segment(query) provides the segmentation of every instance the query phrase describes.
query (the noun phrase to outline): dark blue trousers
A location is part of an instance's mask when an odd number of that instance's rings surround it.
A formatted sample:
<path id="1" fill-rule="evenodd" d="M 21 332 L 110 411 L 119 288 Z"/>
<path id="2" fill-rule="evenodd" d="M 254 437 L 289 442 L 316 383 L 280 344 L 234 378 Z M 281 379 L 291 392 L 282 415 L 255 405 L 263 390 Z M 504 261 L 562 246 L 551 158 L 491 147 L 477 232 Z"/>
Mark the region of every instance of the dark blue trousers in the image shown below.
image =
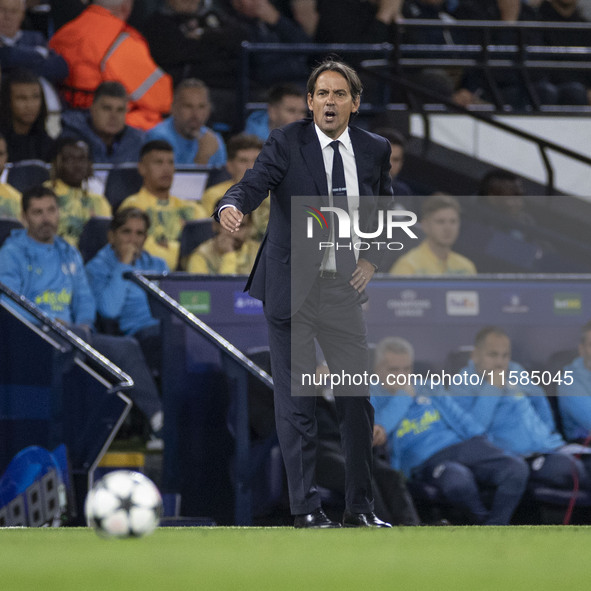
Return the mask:
<path id="1" fill-rule="evenodd" d="M 361 305 L 363 298 L 343 279 L 324 279 L 318 278 L 305 302 L 292 318 L 280 319 L 267 315 L 271 360 L 274 385 L 275 412 L 277 432 L 287 475 L 291 511 L 294 515 L 309 513 L 321 504 L 316 482 L 317 425 L 315 416 L 316 392 L 314 385 L 302 387 L 302 374 L 314 374 L 316 367 L 316 342 L 320 345 L 331 373 L 363 374 L 368 368 L 366 330 Z M 374 510 L 372 486 L 373 456 L 372 452 L 373 408 L 370 403 L 368 385 L 347 386 L 334 388 L 335 400 L 345 464 L 345 494 L 346 508 L 352 512 L 365 513 Z"/>
<path id="2" fill-rule="evenodd" d="M 484 437 L 476 437 L 446 448 L 435 454 L 422 464 L 413 470 L 412 478 L 438 488 L 447 503 L 466 511 L 476 523 L 490 525 L 504 525 L 508 524 L 525 490 L 528 479 L 529 470 L 525 460 L 507 454 L 494 446 Z M 489 510 L 481 499 L 480 487 L 489 487 L 493 489 L 493 500 Z"/>

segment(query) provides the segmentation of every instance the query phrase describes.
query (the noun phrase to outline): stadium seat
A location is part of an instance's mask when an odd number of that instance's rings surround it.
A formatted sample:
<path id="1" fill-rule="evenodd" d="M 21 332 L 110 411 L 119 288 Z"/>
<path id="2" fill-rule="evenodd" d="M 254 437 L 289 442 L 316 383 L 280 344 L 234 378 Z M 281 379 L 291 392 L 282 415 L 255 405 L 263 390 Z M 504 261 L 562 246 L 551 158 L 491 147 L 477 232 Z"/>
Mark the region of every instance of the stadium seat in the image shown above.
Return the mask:
<path id="1" fill-rule="evenodd" d="M 107 233 L 112 217 L 95 216 L 89 219 L 85 224 L 80 235 L 78 247 L 85 263 L 89 261 L 103 246 L 107 244 Z"/>
<path id="2" fill-rule="evenodd" d="M 224 181 L 230 180 L 231 176 L 228 172 L 225 167 L 215 167 L 210 170 L 208 178 L 206 184 L 206 188 L 208 188 Z"/>
<path id="3" fill-rule="evenodd" d="M 111 205 L 115 212 L 123 200 L 127 197 L 138 192 L 142 186 L 143 180 L 137 169 L 137 163 L 125 163 L 110 170 L 107 176 L 105 187 L 105 196 Z"/>
<path id="4" fill-rule="evenodd" d="M 0 217 L 0 247 L 8 237 L 13 229 L 19 229 L 23 228 L 23 227 L 20 221 L 13 218 L 4 217 Z"/>
<path id="5" fill-rule="evenodd" d="M 448 352 L 444 362 L 444 368 L 446 372 L 453 374 L 457 373 L 461 369 L 466 366 L 466 365 L 470 359 L 473 349 L 473 345 L 459 346 L 458 348 Z"/>
<path id="6" fill-rule="evenodd" d="M 192 220 L 186 223 L 182 230 L 180 242 L 180 254 L 181 268 L 185 267 L 186 259 L 201 243 L 213 237 L 214 233 L 212 226 L 212 218 L 206 218 L 204 219 Z"/>
<path id="7" fill-rule="evenodd" d="M 22 192 L 33 186 L 40 185 L 49 179 L 50 175 L 48 165 L 44 162 L 40 160 L 25 160 L 14 163 L 8 170 L 6 182 L 21 192 Z"/>

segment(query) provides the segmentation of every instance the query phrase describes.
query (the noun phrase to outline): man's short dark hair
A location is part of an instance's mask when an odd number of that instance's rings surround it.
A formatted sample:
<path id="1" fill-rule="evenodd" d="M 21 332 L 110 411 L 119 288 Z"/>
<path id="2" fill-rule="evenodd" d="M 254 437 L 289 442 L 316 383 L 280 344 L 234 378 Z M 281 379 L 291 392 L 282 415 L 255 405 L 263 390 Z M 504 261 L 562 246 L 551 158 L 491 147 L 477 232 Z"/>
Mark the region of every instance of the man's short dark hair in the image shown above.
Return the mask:
<path id="1" fill-rule="evenodd" d="M 285 96 L 293 96 L 300 97 L 305 99 L 305 93 L 303 89 L 292 83 L 282 83 L 272 86 L 269 90 L 267 100 L 268 104 L 271 105 L 277 104 L 282 101 Z"/>
<path id="2" fill-rule="evenodd" d="M 475 337 L 474 344 L 475 347 L 479 347 L 483 345 L 485 341 L 490 335 L 503 336 L 509 339 L 509 337 L 505 330 L 497 326 L 489 325 L 484 327 L 479 330 Z"/>
<path id="3" fill-rule="evenodd" d="M 174 99 L 178 98 L 178 94 L 182 91 L 186 89 L 201 89 L 207 91 L 209 94 L 209 89 L 205 82 L 199 79 L 195 78 L 185 78 L 175 87 L 174 92 Z"/>
<path id="4" fill-rule="evenodd" d="M 373 131 L 377 134 L 385 138 L 393 145 L 397 145 L 401 147 L 404 152 L 406 145 L 406 138 L 402 133 L 395 129 L 387 127 L 382 127 Z"/>
<path id="5" fill-rule="evenodd" d="M 496 186 L 498 182 L 504 183 L 508 182 L 513 183 L 520 184 L 520 178 L 512 172 L 496 168 L 488 172 L 482 177 L 479 188 L 478 195 L 480 196 L 497 195 L 497 188 Z M 523 194 L 522 192 L 518 194 Z"/>
<path id="6" fill-rule="evenodd" d="M 37 199 L 42 198 L 47 196 L 51 197 L 55 199 L 56 203 L 58 202 L 57 196 L 53 190 L 49 188 L 42 185 L 37 185 L 25 190 L 22 194 L 21 203 L 23 212 L 26 213 L 30 205 L 31 199 Z"/>
<path id="7" fill-rule="evenodd" d="M 140 151 L 140 159 L 144 157 L 147 154 L 153 151 L 159 151 L 174 152 L 173 148 L 171 144 L 165 140 L 158 139 L 156 140 L 152 140 L 143 145 Z"/>
<path id="8" fill-rule="evenodd" d="M 335 72 L 342 75 L 347 81 L 353 100 L 360 98 L 363 88 L 360 78 L 354 69 L 342 62 L 332 59 L 327 59 L 317 66 L 310 75 L 307 82 L 307 93 L 313 97 L 318 76 L 327 71 Z"/>
<path id="9" fill-rule="evenodd" d="M 115 212 L 110 223 L 109 228 L 110 231 L 116 231 L 126 223 L 130 219 L 139 219 L 144 220 L 146 232 L 149 230 L 151 224 L 148 214 L 144 211 L 136 207 L 125 207 L 127 208 L 120 209 Z"/>
<path id="10" fill-rule="evenodd" d="M 461 213 L 461 207 L 457 199 L 451 195 L 441 194 L 434 194 L 426 199 L 421 209 L 421 217 L 423 219 L 436 212 L 443 209 L 454 209 L 459 216 Z"/>
<path id="11" fill-rule="evenodd" d="M 258 136 L 250 134 L 239 134 L 231 137 L 227 143 L 227 160 L 233 160 L 237 155 L 238 151 L 242 150 L 255 149 L 261 150 L 263 146 L 263 142 Z"/>
<path id="12" fill-rule="evenodd" d="M 125 99 L 127 102 L 129 99 L 127 92 L 125 88 L 121 83 L 114 81 L 107 81 L 100 84 L 95 91 L 93 99 L 93 104 L 97 102 L 97 100 L 104 96 Z"/>

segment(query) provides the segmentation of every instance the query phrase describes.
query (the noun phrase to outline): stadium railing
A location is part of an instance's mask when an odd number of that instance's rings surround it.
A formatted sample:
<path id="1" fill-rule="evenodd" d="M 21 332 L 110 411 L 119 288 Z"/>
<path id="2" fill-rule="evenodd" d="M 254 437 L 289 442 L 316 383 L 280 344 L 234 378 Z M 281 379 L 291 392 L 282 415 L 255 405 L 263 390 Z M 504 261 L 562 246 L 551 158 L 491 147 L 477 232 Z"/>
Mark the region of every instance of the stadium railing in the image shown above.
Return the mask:
<path id="1" fill-rule="evenodd" d="M 162 276 L 143 275 L 136 273 L 126 273 L 125 277 L 144 289 L 152 301 L 154 313 L 163 318 L 163 333 L 171 328 L 166 322 L 180 322 L 213 346 L 220 353 L 223 376 L 229 388 L 230 408 L 227 414 L 230 432 L 235 442 L 234 456 L 232 462 L 232 480 L 234 488 L 234 525 L 251 525 L 253 517 L 252 495 L 253 481 L 265 459 L 265 453 L 253 453 L 250 438 L 248 395 L 248 382 L 249 376 L 268 388 L 273 389 L 272 377 L 252 361 L 235 346 L 162 290 L 151 279 L 156 280 Z M 182 404 L 178 405 L 178 392 L 167 391 L 168 385 L 163 377 L 163 399 L 165 418 L 164 436 L 165 444 L 163 474 L 164 486 L 169 488 L 178 487 L 182 478 L 188 478 L 180 474 L 177 455 L 181 447 L 189 444 L 180 440 L 178 429 L 172 428 L 179 420 L 179 413 L 183 413 Z M 163 361 L 163 375 L 167 372 L 165 359 Z M 266 451 L 270 451 L 272 443 L 270 439 Z M 163 335 L 165 350 L 167 335 Z M 214 458 L 209 458 L 210 463 L 215 462 Z"/>
<path id="2" fill-rule="evenodd" d="M 51 319 L 27 299 L 0 283 L 0 386 L 2 411 L 0 415 L 0 471 L 4 470 L 14 455 L 27 446 L 38 445 L 51 450 L 62 443 L 66 445 L 74 482 L 75 499 L 72 516 L 75 522 L 82 523 L 84 499 L 88 488 L 92 486 L 94 470 L 109 447 L 133 403 L 124 393 L 134 385 L 129 376 L 63 325 Z"/>

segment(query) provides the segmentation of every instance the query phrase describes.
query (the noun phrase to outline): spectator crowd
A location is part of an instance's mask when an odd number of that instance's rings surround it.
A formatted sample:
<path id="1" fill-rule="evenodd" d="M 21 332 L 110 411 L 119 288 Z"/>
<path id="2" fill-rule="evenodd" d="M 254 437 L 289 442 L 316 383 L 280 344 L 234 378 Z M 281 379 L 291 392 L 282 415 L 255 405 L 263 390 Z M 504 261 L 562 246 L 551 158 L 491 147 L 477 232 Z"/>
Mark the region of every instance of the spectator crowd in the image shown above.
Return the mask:
<path id="1" fill-rule="evenodd" d="M 123 278 L 127 270 L 160 273 L 177 270 L 200 274 L 249 274 L 269 219 L 269 198 L 231 234 L 211 217 L 221 197 L 252 167 L 271 131 L 309 116 L 305 84 L 314 54 L 279 51 L 253 53 L 249 62 L 248 87 L 257 106 L 242 117 L 239 91 L 242 76 L 241 43 L 396 43 L 450 45 L 476 42 L 470 29 L 404 27 L 414 20 L 585 23 L 591 12 L 591 2 L 569 0 L 164 0 L 141 3 L 133 0 L 52 1 L 48 19 L 39 21 L 36 0 L 0 0 L 0 217 L 23 221 L 0 246 L 0 282 L 29 298 L 53 318 L 68 325 L 132 375 L 136 386 L 131 396 L 143 414 L 147 432 L 157 447 L 164 421 L 157 381 L 161 333 L 142 290 Z M 477 335 L 465 372 L 488 372 L 492 378 L 476 390 L 430 392 L 416 388 L 375 388 L 371 395 L 376 411 L 375 447 L 388 453 L 379 457 L 376 487 L 384 517 L 397 524 L 420 523 L 405 486 L 435 487 L 459 523 L 509 524 L 524 494 L 537 485 L 591 491 L 591 467 L 587 436 L 591 431 L 591 406 L 581 394 L 591 390 L 591 325 L 584 325 L 577 356 L 568 361 L 575 383 L 561 387 L 558 407 L 552 410 L 542 389 L 506 388 L 495 374 L 522 369 L 511 357 L 511 342 L 502 327 L 484 327 Z M 402 252 L 391 253 L 378 272 L 393 275 L 470 275 L 514 269 L 495 267 L 467 236 L 489 230 L 516 244 L 530 244 L 537 254 L 558 252 L 550 234 L 543 235 L 518 176 L 494 169 L 483 178 L 479 194 L 463 199 L 439 192 L 422 197 L 404 168 L 407 140 L 401 132 L 370 118 L 362 123 L 388 139 L 395 209 L 416 214 L 418 240 Z M 412 68 L 403 74 L 462 107 L 496 101 L 495 90 L 479 69 Z M 591 80 L 587 70 L 537 70 L 530 80 L 538 105 L 591 105 Z M 378 344 L 373 365 L 377 375 L 413 373 L 413 344 L 394 336 Z M 526 111 L 532 108 L 530 91 L 512 69 L 494 71 L 495 85 L 503 103 Z M 328 435 L 324 441 L 327 487 L 340 488 L 342 458 L 332 444 L 339 439 L 331 420 L 330 396 L 320 406 Z M 589 46 L 589 29 L 545 28 L 527 31 L 531 45 Z M 207 174 L 204 188 L 190 183 L 177 195 L 177 171 Z M 100 233 L 96 249 L 81 256 L 84 231 Z M 509 45 L 514 31 L 496 29 L 490 42 Z M 109 175 L 119 170 L 125 182 L 109 193 Z M 101 334 L 101 319 L 117 322 L 116 334 Z M 64 281 L 57 271 L 64 262 L 72 269 Z M 371 80 L 365 81 L 370 98 L 377 91 Z M 9 181 L 21 169 L 26 182 Z M 200 238 L 183 247 L 191 232 Z M 393 86 L 389 91 L 395 99 L 401 90 Z"/>

